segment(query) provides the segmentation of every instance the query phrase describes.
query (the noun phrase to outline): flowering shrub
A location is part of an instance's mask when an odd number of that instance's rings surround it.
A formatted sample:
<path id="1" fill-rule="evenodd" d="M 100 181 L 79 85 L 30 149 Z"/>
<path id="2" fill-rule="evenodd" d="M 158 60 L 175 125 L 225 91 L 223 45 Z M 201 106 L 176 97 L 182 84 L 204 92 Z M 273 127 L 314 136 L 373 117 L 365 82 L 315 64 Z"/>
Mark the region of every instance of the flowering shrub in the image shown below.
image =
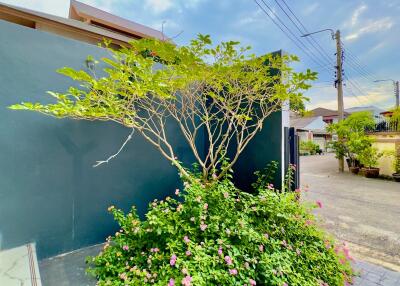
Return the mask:
<path id="1" fill-rule="evenodd" d="M 343 285 L 352 279 L 352 271 L 349 262 L 350 257 L 346 247 L 338 245 L 319 228 L 310 209 L 322 205 L 319 201 L 313 206 L 300 204 L 297 199 L 298 191 L 293 193 L 281 193 L 273 191 L 269 188 L 259 188 L 256 194 L 245 193 L 235 188 L 229 179 L 225 179 L 208 186 L 197 183 L 185 183 L 185 191 L 176 190 L 177 199 L 168 197 L 160 202 L 156 200 L 151 203 L 145 220 L 141 222 L 134 207 L 127 215 L 113 206 L 109 208 L 122 229 L 113 236 L 109 237 L 101 253 L 96 257 L 88 259 L 92 267 L 88 270 L 98 278 L 98 285 L 248 285 L 304 285 Z"/>

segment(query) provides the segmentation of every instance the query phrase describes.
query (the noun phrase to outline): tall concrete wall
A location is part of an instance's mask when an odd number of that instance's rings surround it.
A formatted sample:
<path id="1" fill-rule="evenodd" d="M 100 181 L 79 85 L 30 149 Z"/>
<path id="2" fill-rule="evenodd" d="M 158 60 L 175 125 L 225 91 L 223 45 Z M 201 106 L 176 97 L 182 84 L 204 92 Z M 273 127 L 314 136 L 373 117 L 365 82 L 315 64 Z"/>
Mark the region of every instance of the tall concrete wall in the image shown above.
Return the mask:
<path id="1" fill-rule="evenodd" d="M 162 198 L 170 194 L 181 185 L 175 168 L 137 133 L 120 155 L 108 164 L 95 168 L 91 166 L 98 160 L 104 159 L 118 149 L 130 131 L 113 123 L 75 121 L 67 119 L 58 120 L 35 113 L 8 110 L 6 106 L 24 101 L 49 102 L 53 99 L 44 92 L 49 91 L 65 91 L 73 82 L 55 72 L 59 68 L 65 66 L 86 69 L 85 60 L 89 54 L 97 58 L 107 55 L 105 51 L 95 46 L 43 32 L 0 21 L 0 184 L 0 249 L 10 248 L 29 242 L 37 242 L 39 259 L 103 241 L 118 228 L 106 210 L 108 206 L 113 205 L 128 210 L 133 204 L 137 206 L 139 213 L 143 215 L 149 201 L 155 198 Z M 265 166 L 268 160 L 282 160 L 282 116 L 278 112 L 267 123 L 263 130 L 246 150 L 236 169 L 239 185 L 248 185 L 252 172 Z M 177 135 L 173 142 L 177 147 L 179 159 L 188 163 L 194 161 L 190 151 L 182 138 Z M 278 173 L 278 184 L 282 174 Z"/>

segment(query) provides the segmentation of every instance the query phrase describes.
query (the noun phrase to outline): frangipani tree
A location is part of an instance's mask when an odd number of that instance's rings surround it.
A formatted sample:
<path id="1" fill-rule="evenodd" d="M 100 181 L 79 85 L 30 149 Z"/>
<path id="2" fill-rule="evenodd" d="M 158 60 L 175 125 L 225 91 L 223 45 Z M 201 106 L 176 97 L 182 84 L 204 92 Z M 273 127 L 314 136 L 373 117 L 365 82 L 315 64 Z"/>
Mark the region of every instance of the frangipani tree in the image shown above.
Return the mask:
<path id="1" fill-rule="evenodd" d="M 12 109 L 32 110 L 59 118 L 67 117 L 82 120 L 112 121 L 137 131 L 161 152 L 163 156 L 175 165 L 183 176 L 189 176 L 187 169 L 176 157 L 176 151 L 170 140 L 173 135 L 165 126 L 170 120 L 175 121 L 193 153 L 202 171 L 203 181 L 217 180 L 228 172 L 256 133 L 262 129 L 265 119 L 274 112 L 280 110 L 288 101 L 293 106 L 301 106 L 304 99 L 302 92 L 311 86 L 306 82 L 316 79 L 316 74 L 308 70 L 304 73 L 297 73 L 289 66 L 290 62 L 299 60 L 295 56 L 285 55 L 266 55 L 258 57 L 249 53 L 249 48 L 238 47 L 238 42 L 224 42 L 213 46 L 209 36 L 200 35 L 187 46 L 177 46 L 169 42 L 150 39 L 132 41 L 129 46 L 114 51 L 106 44 L 111 56 L 101 60 L 109 66 L 104 69 L 106 76 L 97 76 L 94 68 L 90 73 L 66 67 L 57 71 L 80 83 L 80 87 L 70 87 L 65 93 L 49 92 L 56 100 L 55 104 L 23 103 L 11 106 Z M 209 147 L 204 154 L 197 143 L 202 132 L 205 132 Z M 222 164 L 228 154 L 230 154 L 229 163 Z"/>

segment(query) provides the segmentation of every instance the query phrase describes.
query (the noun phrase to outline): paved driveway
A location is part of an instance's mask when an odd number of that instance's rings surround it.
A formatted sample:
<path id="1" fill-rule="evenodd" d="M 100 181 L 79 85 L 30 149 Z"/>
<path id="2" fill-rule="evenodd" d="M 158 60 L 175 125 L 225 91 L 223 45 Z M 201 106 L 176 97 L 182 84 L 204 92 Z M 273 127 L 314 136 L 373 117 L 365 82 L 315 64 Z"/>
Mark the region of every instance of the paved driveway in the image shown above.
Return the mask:
<path id="1" fill-rule="evenodd" d="M 347 241 L 354 256 L 359 259 L 383 266 L 400 272 L 400 183 L 376 179 L 368 179 L 361 176 L 352 175 L 347 172 L 341 174 L 337 172 L 338 163 L 332 154 L 317 156 L 307 156 L 301 158 L 301 186 L 309 185 L 309 190 L 303 198 L 310 201 L 321 200 L 324 207 L 316 211 L 322 218 L 325 226 L 332 234 L 341 240 Z"/>

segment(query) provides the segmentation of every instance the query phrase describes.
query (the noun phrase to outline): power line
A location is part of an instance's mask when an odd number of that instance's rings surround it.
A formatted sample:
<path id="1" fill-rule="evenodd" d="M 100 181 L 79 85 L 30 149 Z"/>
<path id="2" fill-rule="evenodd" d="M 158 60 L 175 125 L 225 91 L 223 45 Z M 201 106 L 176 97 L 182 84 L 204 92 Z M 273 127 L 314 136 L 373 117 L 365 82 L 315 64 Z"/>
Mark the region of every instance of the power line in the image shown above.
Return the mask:
<path id="1" fill-rule="evenodd" d="M 302 31 L 289 15 L 286 13 L 285 9 L 281 6 L 277 0 L 274 0 L 277 4 L 286 15 L 299 31 L 302 35 L 303 34 L 309 33 L 308 29 L 305 26 L 296 15 L 292 9 L 290 7 L 285 0 L 281 0 L 289 11 L 293 16 L 295 19 L 303 29 L 303 31 Z M 328 54 L 322 47 L 314 38 L 311 34 L 310 38 L 306 37 L 306 39 L 318 52 L 328 63 L 332 65 L 331 59 L 331 55 Z"/>
<path id="2" fill-rule="evenodd" d="M 297 39 L 297 37 L 287 26 L 279 17 L 267 3 L 263 0 L 261 0 L 271 13 L 274 17 L 271 16 L 260 3 L 256 0 L 253 1 L 260 7 L 260 8 L 272 21 L 296 46 L 300 49 L 315 63 L 322 68 L 323 68 L 323 64 L 322 64 L 313 57 L 313 56 L 309 53 L 314 54 L 306 50 L 307 48 L 304 44 L 304 43 Z M 289 35 L 282 27 L 282 26 L 286 28 L 286 30 L 291 34 Z M 281 24 L 278 23 L 275 19 L 276 18 Z M 325 67 L 329 72 L 330 70 Z M 305 49 L 303 47 L 304 45 Z"/>
<path id="3" fill-rule="evenodd" d="M 373 74 L 368 71 L 353 53 L 346 48 L 345 50 L 344 48 L 346 55 L 346 59 L 348 59 L 348 61 L 346 61 L 352 69 L 356 71 L 361 75 L 367 79 L 369 81 L 374 81 L 375 77 Z M 342 45 L 344 46 L 344 44 L 342 41 Z"/>

